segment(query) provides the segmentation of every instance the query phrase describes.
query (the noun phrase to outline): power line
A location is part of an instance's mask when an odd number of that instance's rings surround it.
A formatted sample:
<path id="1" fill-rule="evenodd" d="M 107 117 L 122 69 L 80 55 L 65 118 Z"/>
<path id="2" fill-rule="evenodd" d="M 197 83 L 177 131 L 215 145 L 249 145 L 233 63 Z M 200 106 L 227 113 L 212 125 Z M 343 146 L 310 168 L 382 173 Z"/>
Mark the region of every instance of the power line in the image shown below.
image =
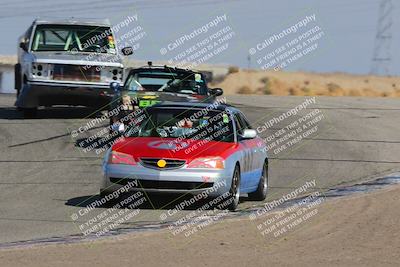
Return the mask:
<path id="1" fill-rule="evenodd" d="M 390 75 L 390 64 L 392 60 L 391 55 L 392 29 L 393 21 L 392 15 L 393 5 L 391 0 L 382 0 L 380 5 L 379 12 L 379 16 L 377 29 L 377 33 L 375 39 L 375 44 L 372 61 L 371 74 L 382 75 Z"/>

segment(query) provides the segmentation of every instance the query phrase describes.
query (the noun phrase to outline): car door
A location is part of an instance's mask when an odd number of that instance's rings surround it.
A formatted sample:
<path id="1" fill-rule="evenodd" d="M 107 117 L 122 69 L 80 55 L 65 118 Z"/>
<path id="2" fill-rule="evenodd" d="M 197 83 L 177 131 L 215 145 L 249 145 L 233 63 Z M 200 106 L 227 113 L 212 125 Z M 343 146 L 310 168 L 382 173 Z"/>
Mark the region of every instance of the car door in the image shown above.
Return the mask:
<path id="1" fill-rule="evenodd" d="M 244 182 L 243 187 L 249 190 L 253 188 L 258 186 L 259 180 L 261 176 L 262 168 L 262 164 L 260 163 L 262 160 L 260 157 L 258 142 L 257 138 L 252 139 L 244 139 L 240 140 L 240 141 L 244 148 L 244 156 L 242 178 L 244 174 Z M 243 114 L 240 112 L 236 115 L 237 117 L 238 125 L 240 125 L 238 136 L 242 134 L 245 129 L 252 129 L 251 125 Z"/>
<path id="2" fill-rule="evenodd" d="M 234 119 L 236 127 L 236 133 L 240 147 L 241 154 L 240 155 L 240 162 L 241 178 L 240 189 L 241 187 L 241 192 L 246 193 L 246 192 L 250 185 L 249 180 L 250 176 L 249 175 L 251 171 L 251 162 L 252 162 L 250 150 L 249 149 L 247 140 L 242 139 L 241 137 L 246 126 L 243 122 L 238 113 L 234 113 Z"/>

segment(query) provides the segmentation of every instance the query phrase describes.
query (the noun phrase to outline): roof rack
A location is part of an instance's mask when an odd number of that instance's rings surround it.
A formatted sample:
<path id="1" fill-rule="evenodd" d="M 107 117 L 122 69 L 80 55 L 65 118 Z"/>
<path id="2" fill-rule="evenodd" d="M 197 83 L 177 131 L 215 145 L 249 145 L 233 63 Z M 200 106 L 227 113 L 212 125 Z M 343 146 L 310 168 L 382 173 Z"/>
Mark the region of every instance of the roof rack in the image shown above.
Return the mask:
<path id="1" fill-rule="evenodd" d="M 96 26 L 98 25 L 107 26 L 111 26 L 109 19 L 88 18 L 79 18 L 73 17 L 65 18 L 56 17 L 47 16 L 43 17 L 39 17 L 37 18 L 32 22 L 35 24 L 74 24 L 81 25 L 79 24 L 88 25 L 92 25 Z"/>
<path id="2" fill-rule="evenodd" d="M 167 65 L 145 65 L 135 68 L 131 69 L 133 70 L 138 69 L 150 69 L 154 68 L 155 69 L 159 68 L 162 69 L 169 69 L 178 71 L 187 72 L 199 72 L 199 71 L 188 69 L 181 68 L 169 66 Z"/>

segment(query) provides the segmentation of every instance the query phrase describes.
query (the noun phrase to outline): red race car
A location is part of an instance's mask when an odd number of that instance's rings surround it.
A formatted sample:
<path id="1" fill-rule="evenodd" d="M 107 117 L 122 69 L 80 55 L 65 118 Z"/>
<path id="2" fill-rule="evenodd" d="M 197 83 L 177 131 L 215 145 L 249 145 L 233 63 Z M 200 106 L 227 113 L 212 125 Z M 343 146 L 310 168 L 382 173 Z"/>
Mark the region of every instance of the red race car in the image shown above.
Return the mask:
<path id="1" fill-rule="evenodd" d="M 172 193 L 184 193 L 197 194 L 206 192 L 208 197 L 219 197 L 225 203 L 224 207 L 234 210 L 238 207 L 240 194 L 247 194 L 253 200 L 264 200 L 266 196 L 268 187 L 268 159 L 264 142 L 251 127 L 244 115 L 237 109 L 226 104 L 184 103 L 172 103 L 164 102 L 145 109 L 136 115 L 136 123 L 127 127 L 123 138 L 112 146 L 106 153 L 103 166 L 104 175 L 100 192 L 103 197 L 120 190 Z"/>

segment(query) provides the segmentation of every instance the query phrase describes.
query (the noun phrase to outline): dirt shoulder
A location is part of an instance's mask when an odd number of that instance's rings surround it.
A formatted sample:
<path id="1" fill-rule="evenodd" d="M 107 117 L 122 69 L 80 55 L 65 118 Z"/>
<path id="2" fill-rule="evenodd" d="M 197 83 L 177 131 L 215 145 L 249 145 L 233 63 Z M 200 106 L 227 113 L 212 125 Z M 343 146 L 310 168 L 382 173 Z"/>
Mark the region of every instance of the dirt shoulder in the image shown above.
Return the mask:
<path id="1" fill-rule="evenodd" d="M 347 198 L 326 201 L 318 207 L 318 213 L 292 231 L 277 239 L 263 238 L 256 226 L 266 218 L 251 221 L 247 219 L 224 221 L 207 227 L 187 238 L 182 235 L 174 236 L 168 231 L 141 233 L 123 236 L 113 239 L 82 243 L 2 250 L 0 254 L 1 266 L 151 266 L 239 266 L 293 265 L 300 266 L 397 266 L 400 248 L 400 233 L 399 229 L 400 213 L 398 206 L 400 202 L 400 186 L 395 186 L 390 188 L 367 194 L 360 194 Z"/>

